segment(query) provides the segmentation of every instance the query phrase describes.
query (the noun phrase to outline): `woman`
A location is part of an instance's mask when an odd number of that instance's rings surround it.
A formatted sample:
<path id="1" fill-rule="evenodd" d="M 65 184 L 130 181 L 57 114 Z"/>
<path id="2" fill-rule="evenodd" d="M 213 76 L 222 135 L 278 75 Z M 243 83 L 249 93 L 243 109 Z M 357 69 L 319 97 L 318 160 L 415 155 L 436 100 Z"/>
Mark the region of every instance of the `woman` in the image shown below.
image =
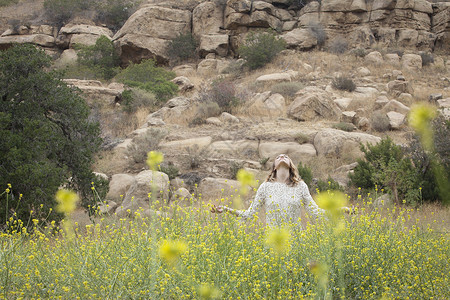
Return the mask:
<path id="1" fill-rule="evenodd" d="M 210 209 L 212 213 L 221 213 L 225 211 L 246 219 L 253 215 L 259 210 L 263 204 L 266 208 L 266 221 L 269 226 L 277 226 L 289 224 L 299 224 L 301 207 L 304 206 L 310 215 L 317 219 L 322 217 L 324 210 L 319 208 L 311 196 L 308 188 L 305 182 L 300 179 L 297 169 L 290 158 L 286 154 L 281 154 L 275 158 L 270 174 L 264 183 L 260 185 L 254 200 L 247 210 L 237 210 L 224 206 L 214 206 Z"/>

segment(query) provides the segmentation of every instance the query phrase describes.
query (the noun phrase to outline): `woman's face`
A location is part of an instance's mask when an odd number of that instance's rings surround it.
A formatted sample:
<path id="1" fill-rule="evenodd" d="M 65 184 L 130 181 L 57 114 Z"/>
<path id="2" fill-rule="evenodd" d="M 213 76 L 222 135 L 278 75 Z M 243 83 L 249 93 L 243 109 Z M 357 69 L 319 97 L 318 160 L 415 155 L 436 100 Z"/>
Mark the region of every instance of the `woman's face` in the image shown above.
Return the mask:
<path id="1" fill-rule="evenodd" d="M 279 154 L 275 159 L 274 164 L 274 168 L 277 169 L 282 165 L 286 165 L 284 166 L 289 167 L 291 162 L 290 158 L 285 154 Z"/>

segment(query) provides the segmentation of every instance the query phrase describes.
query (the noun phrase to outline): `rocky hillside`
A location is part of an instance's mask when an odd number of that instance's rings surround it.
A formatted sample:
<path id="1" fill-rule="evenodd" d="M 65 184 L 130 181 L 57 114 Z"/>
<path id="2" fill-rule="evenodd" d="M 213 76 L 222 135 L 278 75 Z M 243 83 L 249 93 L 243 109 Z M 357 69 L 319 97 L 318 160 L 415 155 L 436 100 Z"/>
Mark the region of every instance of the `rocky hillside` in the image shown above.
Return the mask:
<path id="1" fill-rule="evenodd" d="M 178 76 L 173 80 L 180 88 L 179 95 L 148 114 L 133 117 L 137 120 L 132 126 L 123 125 L 129 132 L 114 135 L 107 124 L 103 124 L 104 136 L 113 141 L 103 152 L 94 167 L 110 180 L 109 204 L 102 209 L 125 215 L 128 209 L 147 208 L 151 181 L 163 191 L 171 191 L 161 197 L 189 199 L 193 198 L 214 199 L 232 191 L 239 185 L 232 178 L 238 168 L 244 167 L 263 180 L 275 155 L 286 152 L 296 163 L 301 162 L 311 167 L 316 178 L 325 179 L 330 176 L 344 187 L 348 181 L 347 175 L 355 166 L 356 159 L 362 156 L 359 143 L 376 143 L 388 134 L 398 143 L 407 143 L 412 135 L 406 117 L 412 104 L 419 101 L 430 101 L 438 106 L 448 119 L 450 111 L 450 2 L 433 3 L 423 0 L 353 0 L 291 1 L 287 0 L 253 1 L 248 0 L 208 1 L 150 1 L 142 5 L 117 32 L 88 20 L 76 18 L 59 28 L 45 22 L 44 13 L 28 17 L 33 21 L 5 29 L 0 39 L 0 49 L 6 49 L 14 43 L 32 43 L 43 48 L 54 57 L 56 62 L 67 65 L 77 60 L 75 44 L 92 45 L 102 34 L 114 42 L 123 66 L 151 58 L 163 65 L 172 66 L 166 51 L 167 43 L 181 33 L 190 32 L 200 39 L 199 60 L 193 63 L 171 67 Z M 289 46 L 272 63 L 254 72 L 238 68 L 237 50 L 249 32 L 268 28 L 276 30 Z M 80 88 L 92 107 L 103 107 L 99 114 L 107 114 L 111 120 L 120 113 L 120 99 L 125 87 L 119 83 L 75 79 L 66 81 Z M 225 78 L 240 104 L 228 111 L 206 118 L 205 122 L 196 123 L 195 119 L 204 112 L 200 101 L 214 80 Z M 161 150 L 165 156 L 164 173 L 148 171 L 142 159 L 136 159 L 135 151 Z M 364 49 L 368 54 L 362 57 L 349 50 L 340 55 L 327 52 L 343 40 L 350 49 Z M 356 85 L 348 92 L 335 81 L 344 77 Z M 433 57 L 433 63 L 423 61 L 425 54 Z M 2 7 L 2 16 L 11 9 Z M 175 177 L 170 183 L 168 174 Z"/>

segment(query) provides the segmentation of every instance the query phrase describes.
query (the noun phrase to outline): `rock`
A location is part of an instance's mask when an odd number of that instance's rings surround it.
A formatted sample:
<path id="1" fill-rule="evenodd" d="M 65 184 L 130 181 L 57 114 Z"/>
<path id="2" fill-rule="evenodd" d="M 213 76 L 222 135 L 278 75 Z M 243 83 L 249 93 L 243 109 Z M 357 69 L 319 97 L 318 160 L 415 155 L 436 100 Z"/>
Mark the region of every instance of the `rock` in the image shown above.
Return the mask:
<path id="1" fill-rule="evenodd" d="M 240 122 L 238 118 L 226 112 L 223 112 L 220 116 L 220 120 L 224 122 L 233 123 L 238 123 Z"/>
<path id="2" fill-rule="evenodd" d="M 111 105 L 120 102 L 123 90 L 111 89 L 112 88 L 103 87 L 101 81 L 91 80 L 66 79 L 64 80 L 68 85 L 72 85 L 78 88 L 82 91 L 82 95 L 86 100 L 90 104 L 99 103 L 105 105 Z"/>
<path id="3" fill-rule="evenodd" d="M 371 52 L 365 56 L 365 58 L 366 62 L 378 65 L 383 63 L 384 61 L 382 56 L 380 52 L 377 51 L 373 51 Z"/>
<path id="4" fill-rule="evenodd" d="M 225 141 L 221 141 L 213 142 L 210 146 L 210 150 L 212 155 L 216 157 L 220 157 L 225 156 L 230 157 L 238 157 L 245 156 L 246 153 L 258 153 L 258 142 L 253 140 L 227 140 Z"/>
<path id="5" fill-rule="evenodd" d="M 316 46 L 318 42 L 316 37 L 312 31 L 308 29 L 297 28 L 282 35 L 281 37 L 286 43 L 288 48 L 294 48 L 300 50 L 305 50 L 310 49 Z"/>
<path id="6" fill-rule="evenodd" d="M 446 99 L 437 100 L 437 104 L 442 114 L 445 118 L 447 120 L 449 120 L 450 118 L 450 98 L 446 98 Z"/>
<path id="7" fill-rule="evenodd" d="M 166 48 L 167 42 L 175 38 L 181 33 L 191 32 L 191 14 L 188 10 L 175 9 L 153 5 L 148 5 L 139 9 L 129 18 L 118 32 L 114 35 L 115 47 L 119 50 L 122 64 L 126 66 L 129 62 L 138 63 L 144 59 L 154 58 L 159 63 L 168 63 L 168 58 Z"/>
<path id="8" fill-rule="evenodd" d="M 269 157 L 269 161 L 272 163 L 276 156 L 282 153 L 287 154 L 292 159 L 294 163 L 298 164 L 300 161 L 304 163 L 309 162 L 312 158 L 316 157 L 317 153 L 315 147 L 311 144 L 300 144 L 296 142 L 262 142 L 259 146 L 259 158 L 265 158 Z"/>
<path id="9" fill-rule="evenodd" d="M 346 147 L 353 148 L 354 151 L 356 151 L 355 156 L 360 155 L 359 147 L 359 143 L 367 144 L 365 143 L 375 144 L 382 140 L 381 138 L 371 135 L 363 133 L 351 132 L 347 132 L 339 130 L 333 129 L 326 129 L 317 133 L 314 139 L 314 145 L 317 151 L 318 155 L 329 157 L 340 157 L 344 154 L 343 149 Z M 349 153 L 344 153 L 347 155 Z"/>
<path id="10" fill-rule="evenodd" d="M 352 103 L 353 99 L 349 98 L 340 98 L 333 100 L 338 106 L 341 110 L 343 110 L 347 109 L 348 106 Z"/>
<path id="11" fill-rule="evenodd" d="M 128 190 L 121 205 L 115 210 L 118 217 L 130 216 L 139 209 L 145 210 L 150 208 L 150 202 L 154 199 L 168 199 L 169 177 L 164 173 L 156 171 L 146 170 L 136 175 L 135 178 L 136 182 Z M 150 197 L 148 193 L 152 193 Z"/>
<path id="12" fill-rule="evenodd" d="M 78 57 L 77 52 L 73 49 L 65 49 L 60 56 L 54 63 L 55 67 L 59 68 L 63 68 L 64 67 L 74 65 L 77 63 Z"/>
<path id="13" fill-rule="evenodd" d="M 293 102 L 288 108 L 287 112 L 288 116 L 294 119 L 301 121 L 313 121 L 321 119 L 339 120 L 341 112 L 337 105 L 324 94 L 316 93 L 318 94 L 307 94 L 296 98 Z"/>
<path id="14" fill-rule="evenodd" d="M 389 207 L 393 205 L 393 202 L 389 194 L 384 194 L 375 199 L 374 204 L 374 206 L 379 207 Z"/>
<path id="15" fill-rule="evenodd" d="M 389 117 L 390 128 L 393 129 L 398 129 L 404 124 L 406 116 L 403 114 L 394 111 L 390 111 L 387 113 L 388 119 Z"/>
<path id="16" fill-rule="evenodd" d="M 199 51 L 201 57 L 205 56 L 209 53 L 213 53 L 223 57 L 227 56 L 229 49 L 229 36 L 226 34 L 206 34 L 208 35 L 203 34 L 200 38 L 200 42 Z"/>
<path id="17" fill-rule="evenodd" d="M 385 55 L 385 62 L 390 65 L 395 66 L 399 66 L 400 64 L 400 57 L 395 53 L 390 53 Z"/>
<path id="18" fill-rule="evenodd" d="M 370 123 L 369 119 L 365 117 L 361 117 L 358 121 L 356 125 L 358 129 L 365 131 L 369 130 L 370 127 Z"/>
<path id="19" fill-rule="evenodd" d="M 441 100 L 443 97 L 442 93 L 437 93 L 435 94 L 430 94 L 429 99 L 430 102 L 434 102 L 434 103 L 438 101 L 436 100 Z"/>
<path id="20" fill-rule="evenodd" d="M 104 36 L 111 38 L 113 35 L 112 31 L 105 27 L 88 25 L 80 24 L 70 24 L 61 28 L 59 32 L 59 35 L 70 34 L 84 34 L 95 35 L 99 37 L 103 35 Z"/>
<path id="21" fill-rule="evenodd" d="M 209 135 L 205 137 L 191 138 L 189 139 L 172 141 L 163 143 L 160 144 L 160 148 L 163 150 L 169 149 L 174 150 L 185 150 L 185 148 L 194 146 L 195 145 L 199 147 L 199 148 L 203 148 L 208 146 L 212 143 L 212 139 Z"/>
<path id="22" fill-rule="evenodd" d="M 360 76 L 368 76 L 372 73 L 371 72 L 368 68 L 364 67 L 359 67 L 357 70 L 357 71 Z"/>
<path id="23" fill-rule="evenodd" d="M 411 109 L 400 102 L 395 100 L 392 100 L 388 102 L 382 109 L 383 112 L 387 112 L 392 111 L 407 115 L 410 110 Z"/>
<path id="24" fill-rule="evenodd" d="M 205 120 L 206 124 L 216 125 L 217 126 L 221 126 L 223 124 L 220 120 L 219 118 L 215 117 L 210 117 Z"/>
<path id="25" fill-rule="evenodd" d="M 174 83 L 179 87 L 179 91 L 184 92 L 192 90 L 194 87 L 194 85 L 187 77 L 183 76 L 179 76 L 171 80 Z"/>
<path id="26" fill-rule="evenodd" d="M 103 201 L 98 207 L 99 213 L 102 214 L 112 214 L 118 205 L 116 202 L 112 201 Z"/>
<path id="27" fill-rule="evenodd" d="M 402 57 L 402 67 L 404 68 L 412 71 L 422 69 L 422 59 L 420 55 L 414 54 L 404 54 Z"/>
<path id="28" fill-rule="evenodd" d="M 212 34 L 219 33 L 224 24 L 223 21 L 223 9 L 218 2 L 203 2 L 196 6 L 193 11 L 192 16 L 192 32 L 194 36 L 198 36 L 206 34 Z"/>
<path id="29" fill-rule="evenodd" d="M 171 199 L 171 201 L 184 202 L 189 202 L 185 204 L 189 204 L 190 201 L 193 200 L 193 197 L 189 191 L 185 188 L 177 188 L 173 193 Z"/>
<path id="30" fill-rule="evenodd" d="M 187 77 L 197 72 L 196 71 L 193 66 L 187 65 L 179 65 L 181 66 L 174 67 L 173 70 L 177 76 L 185 76 Z"/>
<path id="31" fill-rule="evenodd" d="M 204 59 L 198 64 L 197 69 L 198 74 L 204 76 L 212 75 L 217 73 L 218 60 L 216 59 Z"/>
<path id="32" fill-rule="evenodd" d="M 395 81 L 390 81 L 387 85 L 387 90 L 388 90 L 390 94 L 397 96 L 401 94 L 402 93 L 407 93 L 412 94 L 413 92 L 413 90 L 409 82 L 408 81 L 398 80 L 393 80 Z"/>
<path id="33" fill-rule="evenodd" d="M 353 123 L 354 118 L 356 114 L 356 112 L 352 111 L 343 111 L 341 117 L 341 122 Z"/>
<path id="34" fill-rule="evenodd" d="M 127 174 L 116 174 L 114 175 L 113 175 L 109 183 L 109 190 L 105 198 L 105 200 L 111 200 L 120 203 L 122 202 L 123 198 L 128 190 L 132 185 L 136 183 L 134 176 Z"/>
<path id="35" fill-rule="evenodd" d="M 275 73 L 271 74 L 263 75 L 257 78 L 256 81 L 257 83 L 276 82 L 290 82 L 292 78 L 291 79 L 291 74 L 287 73 Z"/>
<path id="36" fill-rule="evenodd" d="M 270 95 L 270 92 L 266 92 L 261 94 L 256 94 L 250 101 L 250 105 L 247 111 L 253 116 L 268 117 L 270 118 L 284 116 L 286 115 L 286 104 L 285 99 L 281 94 L 276 94 Z"/>
<path id="37" fill-rule="evenodd" d="M 206 177 L 200 181 L 198 186 L 198 190 L 201 195 L 202 199 L 206 201 L 210 201 L 215 199 L 219 199 L 223 197 L 227 197 L 231 195 L 238 195 L 239 193 L 240 185 L 239 181 L 222 178 L 218 178 Z"/>
<path id="38" fill-rule="evenodd" d="M 0 37 L 0 50 L 4 50 L 10 47 L 14 44 L 32 44 L 44 47 L 55 47 L 56 41 L 54 37 L 49 35 L 41 34 L 33 34 L 31 35 L 16 35 L 4 36 Z"/>
<path id="39" fill-rule="evenodd" d="M 380 93 L 379 92 L 377 88 L 369 87 L 364 87 L 360 86 L 355 89 L 354 93 L 356 96 L 356 98 L 371 98 L 376 96 Z"/>
<path id="40" fill-rule="evenodd" d="M 180 106 L 188 106 L 190 103 L 190 99 L 182 96 L 178 97 L 176 97 L 171 99 L 166 102 L 165 106 L 169 108 L 172 108 Z"/>
<path id="41" fill-rule="evenodd" d="M 414 99 L 411 94 L 407 93 L 402 93 L 397 97 L 399 101 L 403 104 L 407 106 L 411 105 L 413 103 L 413 99 Z"/>

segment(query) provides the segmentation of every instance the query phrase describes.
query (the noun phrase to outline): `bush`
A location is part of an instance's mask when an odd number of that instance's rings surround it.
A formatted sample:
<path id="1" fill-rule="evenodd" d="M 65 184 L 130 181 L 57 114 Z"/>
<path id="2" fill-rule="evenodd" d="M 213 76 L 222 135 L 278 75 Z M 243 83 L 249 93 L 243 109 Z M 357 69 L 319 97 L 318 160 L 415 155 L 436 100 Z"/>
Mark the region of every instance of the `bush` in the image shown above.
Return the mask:
<path id="1" fill-rule="evenodd" d="M 329 176 L 328 177 L 326 181 L 322 180 L 318 180 L 317 185 L 317 190 L 320 192 L 322 192 L 330 190 L 330 191 L 333 190 L 337 191 L 338 190 L 342 192 L 344 191 L 343 187 L 337 182 Z"/>
<path id="2" fill-rule="evenodd" d="M 122 97 L 121 106 L 124 112 L 131 113 L 136 112 L 139 108 L 144 107 L 152 107 L 156 105 L 157 101 L 153 93 L 142 90 L 137 88 L 128 89 L 122 92 Z"/>
<path id="3" fill-rule="evenodd" d="M 203 102 L 197 106 L 197 111 L 193 119 L 189 124 L 190 126 L 194 126 L 204 124 L 207 118 L 218 116 L 222 111 L 221 109 L 216 102 L 206 101 L 208 102 Z"/>
<path id="4" fill-rule="evenodd" d="M 216 103 L 222 111 L 231 112 L 231 109 L 239 104 L 239 100 L 236 96 L 236 88 L 233 82 L 228 80 L 216 80 L 207 88 L 202 89 L 199 94 L 199 102 L 204 103 Z"/>
<path id="5" fill-rule="evenodd" d="M 340 123 L 334 124 L 332 125 L 332 129 L 333 128 L 344 131 L 351 132 L 355 130 L 357 130 L 356 129 L 355 125 L 351 123 L 341 122 Z"/>
<path id="6" fill-rule="evenodd" d="M 231 179 L 237 179 L 237 174 L 239 170 L 243 168 L 244 165 L 245 164 L 234 161 L 235 162 L 231 162 L 230 167 L 230 173 Z"/>
<path id="7" fill-rule="evenodd" d="M 179 173 L 179 169 L 171 162 L 167 162 L 169 163 L 162 163 L 160 167 L 160 171 L 168 175 L 169 179 L 171 180 L 177 177 Z"/>
<path id="8" fill-rule="evenodd" d="M 164 138 L 167 134 L 167 132 L 159 129 L 151 128 L 146 131 L 146 133 L 139 136 L 133 139 L 131 144 L 127 148 L 128 155 L 132 157 L 135 163 L 141 163 L 145 161 L 147 157 L 147 152 L 158 150 L 158 145 Z"/>
<path id="9" fill-rule="evenodd" d="M 295 137 L 295 141 L 299 143 L 299 144 L 303 144 L 308 143 L 310 142 L 310 138 L 309 135 L 302 133 L 297 133 Z"/>
<path id="10" fill-rule="evenodd" d="M 199 167 L 202 161 L 204 161 L 208 155 L 208 148 L 206 147 L 199 147 L 197 144 L 190 147 L 186 147 L 185 149 L 187 153 L 187 164 L 191 169 L 195 169 Z"/>
<path id="11" fill-rule="evenodd" d="M 327 36 L 322 24 L 318 23 L 310 23 L 308 26 L 309 29 L 317 39 L 317 45 L 320 47 L 322 47 L 325 43 Z"/>
<path id="12" fill-rule="evenodd" d="M 348 49 L 348 41 L 343 37 L 335 37 L 330 43 L 329 47 L 329 51 L 332 53 L 338 54 L 342 54 L 346 52 Z"/>
<path id="13" fill-rule="evenodd" d="M 301 179 L 309 186 L 311 183 L 313 178 L 311 168 L 310 168 L 307 166 L 302 164 L 302 162 L 299 162 L 298 166 L 297 166 L 299 173 Z"/>
<path id="14" fill-rule="evenodd" d="M 101 142 L 99 125 L 89 120 L 90 109 L 83 98 L 73 89 L 60 80 L 59 73 L 49 71 L 51 58 L 31 45 L 16 45 L 0 53 L 0 98 L 2 102 L 0 109 L 0 186 L 5 187 L 10 183 L 13 188 L 13 198 L 9 204 L 15 211 L 7 210 L 3 204 L 0 208 L 0 223 L 5 223 L 11 213 L 17 213 L 17 217 L 26 220 L 30 218 L 30 211 L 34 211 L 32 218 L 40 219 L 46 217 L 55 204 L 54 195 L 61 185 L 77 189 L 81 195 L 83 205 L 89 205 L 87 198 L 91 191 L 90 183 L 95 178 L 90 169 L 94 155 L 99 149 Z M 58 215 L 51 213 L 49 219 L 57 219 Z M 41 203 L 43 209 L 37 210 Z"/>
<path id="15" fill-rule="evenodd" d="M 178 90 L 178 86 L 169 80 L 175 78 L 175 73 L 166 70 L 156 66 L 154 60 L 146 60 L 138 64 L 132 64 L 118 74 L 115 78 L 116 80 L 129 86 L 141 89 L 154 94 L 158 101 L 164 101 L 175 95 Z"/>
<path id="16" fill-rule="evenodd" d="M 375 111 L 372 116 L 370 121 L 372 129 L 373 129 L 378 132 L 384 132 L 389 130 L 390 128 L 390 122 L 388 116 L 384 113 L 380 111 Z"/>
<path id="17" fill-rule="evenodd" d="M 302 83 L 298 82 L 281 82 L 283 83 L 278 83 L 273 85 L 270 89 L 272 93 L 278 93 L 284 96 L 285 97 L 291 98 L 295 97 L 295 94 L 305 86 Z"/>
<path id="18" fill-rule="evenodd" d="M 118 72 L 119 58 L 115 51 L 113 43 L 110 39 L 105 36 L 101 36 L 96 41 L 95 45 L 89 46 L 85 46 L 79 45 L 75 48 L 77 48 L 81 51 L 78 52 L 78 63 L 83 66 L 90 68 L 96 74 L 100 77 L 106 79 L 110 79 L 114 77 Z"/>
<path id="19" fill-rule="evenodd" d="M 351 50 L 351 54 L 355 55 L 354 56 L 363 58 L 367 55 L 367 51 L 363 48 L 356 48 Z"/>
<path id="20" fill-rule="evenodd" d="M 278 38 L 273 31 L 263 33 L 259 33 L 251 32 L 247 37 L 243 46 L 240 47 L 238 51 L 242 58 L 246 60 L 248 65 L 250 69 L 255 69 L 260 68 L 272 61 L 277 54 L 281 51 L 285 49 L 285 44 L 284 40 Z"/>
<path id="21" fill-rule="evenodd" d="M 336 77 L 332 82 L 332 86 L 337 89 L 352 92 L 356 89 L 356 86 L 352 79 L 344 76 L 338 76 L 340 77 Z"/>
<path id="22" fill-rule="evenodd" d="M 51 20 L 53 22 L 59 25 L 65 24 L 73 16 L 83 11 L 85 11 L 91 8 L 92 4 L 91 0 L 44 0 L 44 8 L 46 13 Z"/>
<path id="23" fill-rule="evenodd" d="M 9 6 L 13 4 L 16 4 L 20 1 L 18 0 L 0 0 L 0 7 L 4 7 Z"/>
<path id="24" fill-rule="evenodd" d="M 198 42 L 193 35 L 189 32 L 190 33 L 181 33 L 175 38 L 169 41 L 167 49 L 168 56 L 172 59 L 179 61 L 185 61 L 189 59 L 196 58 L 197 56 L 197 52 Z"/>
<path id="25" fill-rule="evenodd" d="M 104 1 L 99 1 L 96 8 L 97 12 L 97 21 L 105 24 L 111 29 L 116 31 L 122 27 L 127 20 L 135 11 L 141 1 L 129 0 L 106 0 Z"/>
<path id="26" fill-rule="evenodd" d="M 422 59 L 422 65 L 423 67 L 431 64 L 434 63 L 434 58 L 432 54 L 424 52 L 420 52 L 420 55 Z"/>
<path id="27" fill-rule="evenodd" d="M 417 171 L 412 164 L 410 158 L 406 156 L 404 152 L 400 146 L 395 145 L 391 139 L 388 137 L 382 139 L 377 145 L 361 145 L 361 149 L 365 155 L 364 160 L 359 159 L 358 164 L 355 168 L 353 174 L 349 174 L 350 181 L 350 185 L 368 190 L 375 189 L 375 187 L 386 189 L 393 196 L 397 203 L 404 199 L 407 204 L 414 204 L 418 202 L 419 190 L 421 183 L 417 175 Z"/>

